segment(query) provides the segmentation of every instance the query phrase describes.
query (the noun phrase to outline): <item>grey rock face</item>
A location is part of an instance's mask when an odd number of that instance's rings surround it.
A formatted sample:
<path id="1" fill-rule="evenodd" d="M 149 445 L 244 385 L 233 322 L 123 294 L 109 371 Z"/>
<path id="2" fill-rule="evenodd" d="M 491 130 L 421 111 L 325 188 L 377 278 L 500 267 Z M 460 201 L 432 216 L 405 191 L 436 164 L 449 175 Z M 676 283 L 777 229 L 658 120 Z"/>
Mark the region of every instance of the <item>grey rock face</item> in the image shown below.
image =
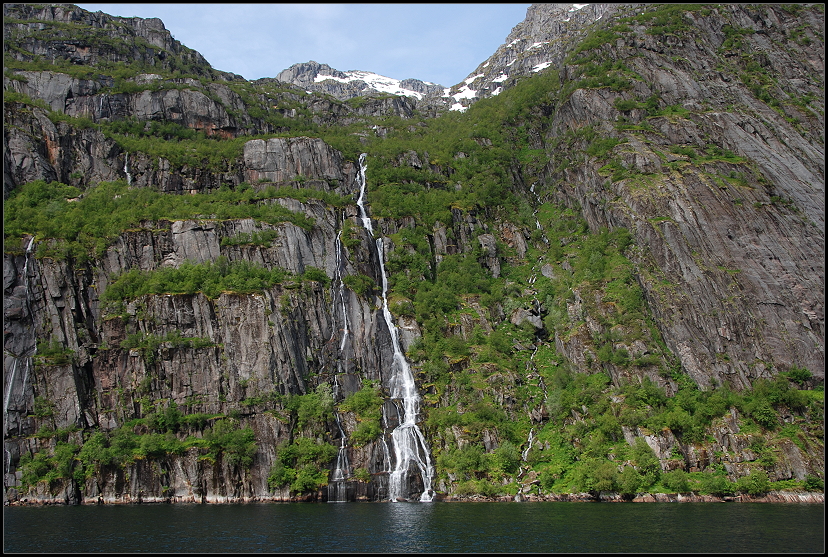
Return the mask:
<path id="1" fill-rule="evenodd" d="M 25 51 L 48 60 L 65 60 L 75 64 L 94 64 L 100 61 L 135 63 L 169 69 L 176 63 L 186 62 L 197 74 L 224 79 L 239 79 L 235 75 L 214 70 L 198 52 L 188 49 L 174 39 L 159 18 L 124 18 L 112 16 L 100 12 L 92 13 L 72 5 L 4 4 L 4 33 L 8 38 L 22 36 L 21 43 L 22 51 L 14 50 L 9 54 L 22 60 L 26 58 Z M 43 24 L 29 22 L 33 20 L 91 27 L 98 33 L 106 36 L 109 40 L 130 44 L 129 48 L 113 49 L 106 40 L 85 39 L 74 36 L 70 27 L 64 32 L 52 30 L 54 38 L 48 41 L 38 40 L 27 36 L 31 28 L 44 29 Z"/>
<path id="2" fill-rule="evenodd" d="M 323 189 L 350 188 L 356 176 L 355 164 L 344 161 L 341 154 L 330 147 L 319 138 L 298 138 L 277 138 L 266 140 L 252 140 L 246 143 L 244 149 L 245 177 L 251 183 L 263 180 L 274 182 L 287 182 L 298 178 L 318 180 L 334 185 Z"/>
<path id="3" fill-rule="evenodd" d="M 344 72 L 335 69 L 326 64 L 321 64 L 314 61 L 296 64 L 278 74 L 275 78 L 279 81 L 296 85 L 308 91 L 318 91 L 332 96 L 341 100 L 351 99 L 357 97 L 391 93 L 419 97 L 433 97 L 442 95 L 444 89 L 441 85 L 424 82 L 420 80 L 409 78 L 402 80 L 391 79 L 367 72 L 354 71 Z M 401 92 L 397 92 L 387 89 L 390 87 Z"/>
<path id="4" fill-rule="evenodd" d="M 575 4 L 533 4 L 527 10 L 526 18 L 512 29 L 505 41 L 496 52 L 469 74 L 464 82 L 451 87 L 449 96 L 458 95 L 456 100 L 450 100 L 449 104 L 456 102 L 468 107 L 475 99 L 487 97 L 497 93 L 520 77 L 530 75 L 549 67 L 558 67 L 577 42 L 585 37 L 590 25 L 624 7 L 632 7 L 636 4 L 599 4 L 582 5 L 577 9 Z M 469 99 L 469 91 L 474 92 Z"/>
<path id="5" fill-rule="evenodd" d="M 772 375 L 770 361 L 782 367 L 805 366 L 821 378 L 824 371 L 824 273 L 824 140 L 804 126 L 794 129 L 782 115 L 754 97 L 742 83 L 735 83 L 723 73 L 711 74 L 703 69 L 716 55 L 717 35 L 711 23 L 699 17 L 694 45 L 668 44 L 644 33 L 627 36 L 606 47 L 610 56 L 626 59 L 644 77 L 628 95 L 644 99 L 656 93 L 667 105 L 680 105 L 688 110 L 686 117 L 636 117 L 654 127 L 652 133 L 620 135 L 612 124 L 619 116 L 612 100 L 621 96 L 605 88 L 577 89 L 557 111 L 547 140 L 590 124 L 602 133 L 628 140 L 611 154 L 629 171 L 627 179 L 611 180 L 600 169 L 607 159 L 591 161 L 549 176 L 550 181 L 564 185 L 554 194 L 567 204 L 578 203 L 592 228 L 623 226 L 634 232 L 643 249 L 641 282 L 663 335 L 692 378 L 703 386 L 716 382 L 746 387 L 757 378 Z M 793 58 L 789 50 L 782 48 L 764 50 L 767 60 L 787 67 L 778 80 L 782 91 L 808 90 L 814 95 L 824 80 L 822 56 L 807 47 L 805 57 Z M 689 146 L 701 153 L 711 144 L 722 146 L 750 163 L 712 162 L 699 166 L 686 157 L 665 156 L 672 146 Z M 764 44 L 765 35 L 779 41 L 779 27 L 767 27 L 767 17 L 783 17 L 771 8 L 762 12 L 730 6 L 727 15 L 764 32 L 747 35 Z M 820 111 L 799 111 L 802 121 L 821 122 Z M 742 176 L 743 182 L 719 181 L 713 176 Z M 642 55 L 627 58 L 634 51 Z"/>
<path id="6" fill-rule="evenodd" d="M 625 61 L 640 77 L 626 90 L 581 86 L 554 107 L 541 107 L 549 117 L 531 131 L 531 149 L 544 150 L 551 163 L 537 172 L 537 190 L 564 206 L 579 209 L 592 229 L 626 227 L 636 239 L 630 255 L 656 328 L 685 371 L 703 389 L 718 383 L 742 388 L 796 365 L 824 378 L 824 59 L 821 37 L 799 50 L 786 48 L 785 14 L 777 8 L 719 7 L 731 22 L 757 31 L 746 38 L 776 79 L 773 91 L 781 100 L 814 96 L 810 109 L 785 101 L 778 110 L 757 98 L 734 74 L 713 64 L 725 39 L 720 20 L 698 16 L 693 40 L 635 32 L 602 46 L 604 56 Z M 283 199 L 272 201 L 314 220 L 310 230 L 289 223 L 263 224 L 252 219 L 149 221 L 121 234 L 101 258 L 85 263 L 24 255 L 19 246 L 4 254 L 4 368 L 9 386 L 5 446 L 11 463 L 50 444 L 32 435 L 48 420 L 34 415 L 35 397 L 47 397 L 53 406 L 49 424 L 109 431 L 148 413 L 145 400 L 174 403 L 189 413 L 232 414 L 254 430 L 259 449 L 248 471 L 220 458 L 208 463 L 196 450 L 160 458 L 165 475 L 143 460 L 117 470 L 103 470 L 81 488 L 70 481 L 53 493 L 41 484 L 28 494 L 39 501 L 171 501 L 216 502 L 289 499 L 289 491 L 268 488 L 267 478 L 279 444 L 294 437 L 295 429 L 278 397 L 311 393 L 319 386 L 336 385 L 336 402 L 359 389 L 366 378 L 387 386 L 393 351 L 376 292 L 362 294 L 324 282 L 294 279 L 253 294 L 150 295 L 131 301 L 116 315 L 100 298 L 116 275 L 132 269 L 151 270 L 226 259 L 282 268 L 298 276 L 314 266 L 332 277 L 364 275 L 381 284 L 375 243 L 360 227 L 356 207 Z M 7 106 L 4 133 L 4 192 L 37 178 L 85 185 L 124 177 L 127 165 L 135 187 L 152 187 L 168 193 L 198 192 L 241 183 L 309 188 L 355 198 L 356 164 L 320 139 L 304 137 L 257 139 L 246 142 L 242 156 L 219 171 L 126 153 L 99 131 L 53 122 L 41 108 Z M 55 72 L 18 72 L 22 79 L 5 78 L 5 88 L 45 101 L 53 110 L 99 122 L 126 117 L 171 122 L 228 138 L 273 128 L 248 115 L 243 99 L 224 83 L 180 79 L 165 89 L 152 73 L 134 78 L 146 90 L 107 95 L 108 81 L 78 79 Z M 534 5 L 500 50 L 472 75 L 484 74 L 467 85 L 485 96 L 545 63 L 559 64 L 590 27 L 623 8 L 617 5 Z M 489 276 L 508 275 L 503 268 L 532 254 L 531 231 L 506 221 L 488 224 L 480 214 L 455 208 L 428 232 L 430 276 L 447 255 L 475 253 Z M 563 312 L 575 327 L 554 337 L 555 346 L 576 372 L 606 372 L 617 386 L 648 378 L 671 394 L 678 386 L 654 366 L 642 369 L 599 361 L 594 338 L 611 333 L 602 318 L 610 304 L 602 295 L 573 289 Z M 757 457 L 734 412 L 710 429 L 715 440 L 695 445 L 682 443 L 671 431 L 622 430 L 629 443 L 643 436 L 666 471 L 683 467 L 693 472 L 720 463 L 732 479 L 745 475 Z M 315 124 L 331 125 L 383 114 L 410 116 L 419 104 L 405 97 L 364 98 L 347 104 L 289 89 L 255 98 L 287 119 L 306 109 Z M 540 332 L 546 310 L 537 299 L 531 308 L 496 303 L 484 308 L 480 296 L 471 296 L 446 332 L 468 340 L 479 331 L 490 335 L 504 320 Z M 535 424 L 545 419 L 543 397 L 527 410 L 518 408 L 510 393 L 524 377 L 484 362 L 486 388 L 497 405 L 513 413 L 525 410 Z M 778 480 L 825 473 L 821 446 L 806 451 L 785 440 L 771 473 Z M 360 496 L 377 498 L 386 486 L 387 459 L 381 439 L 349 450 L 350 463 L 375 475 Z M 348 76 L 322 64 L 309 63 L 282 71 L 283 80 L 343 96 L 365 93 L 365 84 L 315 83 L 316 75 Z M 26 6 L 27 17 L 117 27 L 104 17 L 72 8 Z M 103 51 L 67 41 L 32 45 L 32 51 L 87 63 Z M 122 343 L 137 333 L 159 337 L 174 333 L 204 341 L 198 349 L 165 341 L 149 353 Z M 130 29 L 156 48 L 177 49 L 158 20 L 135 20 Z M 648 116 L 641 108 L 619 111 L 616 100 L 643 100 L 653 95 L 675 109 L 672 115 Z M 624 139 L 604 157 L 586 155 L 590 146 L 575 135 L 589 125 L 598 137 Z M 68 363 L 35 361 L 38 340 L 53 339 L 72 353 Z M 426 154 L 410 150 L 397 155 L 393 164 L 444 173 Z M 638 359 L 655 343 L 649 331 L 636 342 L 613 342 L 611 347 Z M 397 318 L 403 348 L 413 348 L 422 332 L 413 317 Z M 387 237 L 417 225 L 414 219 L 376 219 L 377 229 Z M 268 246 L 222 242 L 267 229 L 277 236 Z M 537 262 L 536 271 L 549 279 L 573 272 L 568 262 Z M 710 144 L 732 152 L 733 156 L 699 162 L 682 152 L 706 153 Z M 356 231 L 347 249 L 336 242 L 346 219 Z M 346 412 L 339 418 L 347 435 L 358 428 L 357 416 Z M 503 440 L 484 429 L 480 442 L 491 451 Z M 450 441 L 460 447 L 469 442 L 459 426 L 452 426 Z M 428 95 L 431 86 L 405 79 L 404 86 Z M 624 171 L 616 178 L 604 168 L 611 157 Z M 562 80 L 577 79 L 577 68 L 560 66 Z M 429 403 L 450 405 L 451 387 Z M 385 260 L 406 246 L 385 242 Z M 21 478 L 10 472 L 7 493 L 13 493 Z M 627 134 L 619 123 L 645 128 Z M 567 149 L 559 149 L 560 138 L 571 140 Z M 69 441 L 83 442 L 79 431 Z M 332 423 L 327 434 L 340 435 Z"/>

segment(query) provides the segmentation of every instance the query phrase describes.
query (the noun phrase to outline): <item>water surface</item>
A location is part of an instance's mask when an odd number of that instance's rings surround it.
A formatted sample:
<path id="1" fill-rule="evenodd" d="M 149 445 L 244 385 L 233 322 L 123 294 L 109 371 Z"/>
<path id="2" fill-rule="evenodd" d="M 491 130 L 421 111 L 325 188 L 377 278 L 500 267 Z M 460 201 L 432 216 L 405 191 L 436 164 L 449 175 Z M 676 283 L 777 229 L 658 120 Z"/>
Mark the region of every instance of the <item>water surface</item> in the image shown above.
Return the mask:
<path id="1" fill-rule="evenodd" d="M 275 503 L 224 505 L 190 505 L 184 504 L 38 507 L 4 507 L 4 551 L 9 552 L 156 552 L 195 553 L 228 552 L 457 552 L 627 552 L 658 553 L 694 552 L 721 553 L 822 552 L 824 548 L 824 505 L 752 503 L 454 503 Z"/>

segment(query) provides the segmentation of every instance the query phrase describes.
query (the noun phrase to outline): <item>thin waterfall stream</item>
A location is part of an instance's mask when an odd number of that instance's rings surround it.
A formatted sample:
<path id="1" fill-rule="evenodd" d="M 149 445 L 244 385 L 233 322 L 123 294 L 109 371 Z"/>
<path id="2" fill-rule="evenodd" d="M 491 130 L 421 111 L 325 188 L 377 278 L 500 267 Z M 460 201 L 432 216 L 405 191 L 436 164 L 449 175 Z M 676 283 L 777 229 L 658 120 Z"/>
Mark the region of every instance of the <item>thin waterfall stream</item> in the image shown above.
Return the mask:
<path id="1" fill-rule="evenodd" d="M 125 155 L 125 160 L 124 169 L 123 169 L 127 179 L 128 186 L 132 186 L 132 176 L 129 170 L 128 152 L 126 152 Z"/>
<path id="2" fill-rule="evenodd" d="M 382 279 L 382 306 L 383 316 L 392 339 L 393 353 L 390 382 L 391 398 L 397 408 L 398 416 L 398 426 L 391 432 L 391 437 L 395 459 L 394 466 L 389 475 L 389 497 L 391 501 L 405 500 L 409 498 L 407 486 L 408 475 L 412 464 L 416 465 L 420 472 L 424 489 L 419 501 L 431 501 L 433 497 L 432 482 L 434 472 L 425 438 L 417 423 L 420 399 L 411 369 L 400 346 L 398 331 L 388 305 L 387 293 L 388 283 L 384 263 L 384 240 L 380 237 L 375 240 Z M 366 156 L 363 152 L 359 159 L 359 173 L 357 179 L 361 188 L 357 202 L 360 216 L 364 227 L 373 239 L 374 233 L 371 221 L 364 206 L 366 186 L 365 171 L 367 166 L 365 160 Z"/>
<path id="3" fill-rule="evenodd" d="M 343 264 L 342 251 L 342 242 L 341 240 L 342 230 L 340 230 L 335 241 L 335 274 L 332 286 L 334 297 L 338 295 L 343 317 L 343 325 L 342 336 L 339 349 L 340 353 L 344 350 L 349 333 L 349 328 L 344 285 L 342 278 L 342 268 Z M 334 335 L 337 333 L 334 330 Z M 334 306 L 334 313 L 336 309 Z"/>
<path id="4" fill-rule="evenodd" d="M 18 434 L 21 434 L 21 423 L 19 417 L 13 420 L 9 418 L 9 409 L 14 401 L 14 411 L 19 416 L 21 411 L 25 412 L 26 391 L 33 358 L 38 350 L 33 338 L 32 344 L 23 349 L 22 353 L 14 356 L 6 352 L 3 357 L 12 356 L 13 360 L 10 372 L 7 377 L 8 381 L 4 385 L 3 427 L 4 439 L 15 424 L 18 429 Z M 34 246 L 34 236 L 32 236 L 27 246 L 24 257 L 24 264 L 21 275 L 23 280 L 24 291 L 25 314 L 33 320 L 33 315 L 30 302 L 31 296 L 29 274 L 29 266 Z M 4 474 L 11 470 L 11 454 L 4 444 Z M 23 376 L 19 381 L 18 376 Z"/>
<path id="5" fill-rule="evenodd" d="M 335 315 L 338 309 L 342 311 L 343 328 L 339 331 L 341 335 L 341 340 L 339 344 L 339 357 L 337 363 L 337 372 L 341 371 L 341 361 L 349 334 L 348 316 L 344 285 L 342 280 L 344 259 L 342 251 L 343 247 L 341 239 L 342 233 L 341 228 L 334 244 L 335 256 L 334 278 L 332 282 L 332 315 Z M 348 502 L 348 481 L 351 475 L 347 449 L 347 437 L 341 424 L 339 414 L 335 411 L 334 416 L 337 427 L 340 433 L 340 444 L 335 467 L 331 475 L 328 490 L 328 502 Z M 340 394 L 339 385 L 336 373 L 334 379 L 334 399 L 337 400 Z M 338 330 L 334 327 L 331 339 L 331 343 L 335 340 Z"/>

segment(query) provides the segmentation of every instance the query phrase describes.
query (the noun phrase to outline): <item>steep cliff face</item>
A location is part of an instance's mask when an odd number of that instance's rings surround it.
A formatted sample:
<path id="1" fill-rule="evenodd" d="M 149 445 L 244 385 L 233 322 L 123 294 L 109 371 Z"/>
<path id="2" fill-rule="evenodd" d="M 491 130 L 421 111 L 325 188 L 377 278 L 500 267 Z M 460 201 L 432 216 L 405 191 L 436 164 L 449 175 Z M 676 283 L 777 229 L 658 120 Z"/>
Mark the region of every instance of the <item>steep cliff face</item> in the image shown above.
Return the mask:
<path id="1" fill-rule="evenodd" d="M 463 110 L 479 98 L 486 98 L 497 94 L 514 83 L 518 78 L 531 75 L 550 67 L 557 67 L 585 36 L 590 26 L 604 17 L 616 13 L 623 6 L 615 4 L 534 4 L 528 8 L 525 20 L 514 27 L 503 45 L 485 61 L 480 64 L 463 82 L 450 88 L 448 95 L 452 100 L 454 110 Z M 624 4 L 624 9 L 634 9 L 636 4 Z"/>
<path id="2" fill-rule="evenodd" d="M 17 294 L 6 298 L 7 348 L 6 367 L 10 390 L 6 402 L 6 435 L 30 436 L 44 423 L 64 427 L 68 424 L 112 430 L 133 419 L 136 408 L 146 413 L 153 401 L 163 400 L 188 414 L 223 415 L 235 408 L 239 418 L 254 431 L 257 445 L 270 449 L 257 451 L 251 470 L 240 475 L 236 466 L 206 465 L 195 450 L 146 467 L 143 463 L 115 472 L 102 471 L 84 487 L 68 486 L 63 489 L 93 500 L 176 500 L 217 501 L 256 497 L 288 497 L 287 493 L 274 493 L 266 484 L 276 448 L 295 434 L 290 419 L 273 410 L 274 401 L 284 395 L 305 395 L 336 380 L 340 399 L 359 389 L 362 379 L 386 383 L 392 357 L 390 340 L 375 299 L 362 298 L 347 289 L 340 308 L 332 306 L 336 285 L 299 279 L 249 296 L 226 292 L 211 300 L 202 294 L 149 296 L 128 305 L 120 316 L 107 315 L 97 296 L 112 278 L 129 269 L 151 270 L 212 261 L 219 257 L 286 269 L 300 276 L 310 267 L 326 270 L 325 274 L 355 274 L 357 269 L 376 273 L 376 265 L 349 257 L 337 240 L 342 217 L 320 203 L 285 202 L 293 210 L 312 215 L 316 224 L 310 232 L 291 224 L 272 227 L 276 238 L 267 248 L 248 245 L 222 246 L 222 240 L 260 231 L 253 219 L 238 221 L 190 221 L 158 222 L 123 235 L 94 266 L 80 268 L 66 261 L 37 260 L 29 253 L 4 260 L 6 291 Z M 34 339 L 47 337 L 73 349 L 72 362 L 60 366 L 47 358 L 38 362 Z M 129 335 L 166 339 L 173 333 L 176 338 L 203 339 L 200 347 L 165 340 L 154 348 L 122 348 Z M 48 419 L 26 417 L 32 398 L 49 399 Z M 10 456 L 42 447 L 33 438 L 21 446 L 14 442 L 7 445 Z M 350 251 L 371 254 L 372 239 L 365 238 Z M 353 455 L 350 462 L 383 471 L 387 462 L 363 462 Z M 304 156 L 312 155 L 312 148 L 293 150 Z M 369 446 L 361 450 L 368 455 L 378 451 Z"/>
<path id="3" fill-rule="evenodd" d="M 425 119 L 417 110 L 440 103 L 398 96 L 362 97 L 343 102 L 304 91 L 320 76 L 353 77 L 316 63 L 294 66 L 275 79 L 248 83 L 216 70 L 170 37 L 160 21 L 117 18 L 69 7 L 3 6 L 8 26 L 4 145 L 5 248 L 4 253 L 4 492 L 7 500 L 87 502 L 414 498 L 464 495 L 554 497 L 563 492 L 640 491 L 762 492 L 772 485 L 815 489 L 824 476 L 823 441 L 824 319 L 824 14 L 818 7 L 597 5 L 534 5 L 498 51 L 465 82 L 468 112 Z M 107 56 L 143 63 L 126 77 L 108 71 Z M 50 54 L 81 69 L 37 67 L 35 57 Z M 400 371 L 410 365 L 415 387 L 404 396 Z"/>
<path id="4" fill-rule="evenodd" d="M 630 75 L 641 76 L 620 94 L 604 89 L 576 90 L 560 109 L 547 137 L 562 137 L 586 126 L 624 141 L 608 153 L 549 176 L 562 186 L 555 195 L 581 205 L 591 226 L 624 226 L 634 232 L 646 255 L 641 261 L 646 277 L 642 283 L 653 310 L 664 323 L 665 339 L 697 383 L 728 382 L 743 387 L 768 373 L 768 362 L 806 366 L 820 376 L 824 361 L 824 310 L 823 291 L 824 217 L 824 138 L 821 109 L 795 105 L 791 100 L 816 93 L 824 82 L 824 61 L 818 43 L 808 44 L 803 53 L 792 49 L 782 22 L 790 15 L 780 8 L 755 9 L 725 6 L 718 15 L 692 14 L 693 46 L 680 39 L 665 43 L 635 27 L 601 47 L 599 57 L 628 60 Z M 777 76 L 771 89 L 771 106 L 753 96 L 746 67 L 756 64 Z M 734 49 L 724 44 L 723 31 L 730 27 L 743 29 L 742 66 L 728 61 Z M 637 101 L 655 97 L 666 106 L 678 107 L 678 115 L 646 117 Z M 715 149 L 731 151 L 735 157 L 713 155 Z M 711 61 L 719 61 L 718 73 L 710 73 Z M 578 73 L 577 67 L 567 66 L 567 72 Z"/>

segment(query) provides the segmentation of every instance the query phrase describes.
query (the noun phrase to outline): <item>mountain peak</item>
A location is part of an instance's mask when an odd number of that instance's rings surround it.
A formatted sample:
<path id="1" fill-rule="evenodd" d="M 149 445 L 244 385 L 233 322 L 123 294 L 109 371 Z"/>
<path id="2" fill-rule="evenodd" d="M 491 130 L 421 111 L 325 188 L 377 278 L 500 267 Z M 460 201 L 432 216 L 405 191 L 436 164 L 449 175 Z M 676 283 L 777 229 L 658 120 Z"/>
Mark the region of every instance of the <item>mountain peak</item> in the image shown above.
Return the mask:
<path id="1" fill-rule="evenodd" d="M 418 99 L 442 94 L 445 88 L 440 85 L 411 78 L 400 80 L 361 70 L 340 71 L 329 66 L 312 61 L 295 64 L 276 75 L 277 80 L 302 87 L 309 91 L 322 92 L 343 100 L 359 96 L 378 94 L 388 94 L 412 97 Z"/>
<path id="2" fill-rule="evenodd" d="M 463 82 L 452 87 L 447 93 L 452 104 L 451 110 L 464 110 L 477 99 L 497 95 L 510 83 L 519 77 L 533 74 L 562 62 L 571 44 L 581 39 L 593 24 L 609 14 L 636 6 L 634 4 L 533 4 L 527 10 L 526 18 L 513 28 L 503 44 L 485 61 L 478 66 Z"/>

